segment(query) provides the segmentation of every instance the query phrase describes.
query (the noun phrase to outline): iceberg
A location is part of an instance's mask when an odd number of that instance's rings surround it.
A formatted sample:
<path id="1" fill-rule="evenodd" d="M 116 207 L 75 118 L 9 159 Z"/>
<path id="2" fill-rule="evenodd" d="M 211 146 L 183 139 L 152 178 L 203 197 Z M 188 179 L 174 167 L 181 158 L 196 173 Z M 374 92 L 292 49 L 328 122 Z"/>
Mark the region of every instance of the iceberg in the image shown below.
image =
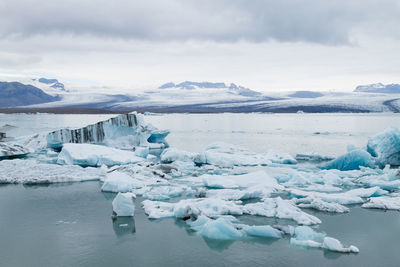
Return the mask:
<path id="1" fill-rule="evenodd" d="M 64 144 L 62 149 L 58 156 L 57 163 L 67 165 L 95 166 L 99 166 L 103 165 L 110 166 L 126 164 L 136 163 L 144 161 L 143 157 L 139 157 L 132 151 L 126 151 L 100 145 L 88 144 L 79 144 L 67 143 L 69 144 Z"/>
<path id="2" fill-rule="evenodd" d="M 117 195 L 112 202 L 114 216 L 134 216 L 135 207 L 134 204 L 133 199 L 136 198 L 135 194 L 131 193 L 118 193 Z"/>
<path id="3" fill-rule="evenodd" d="M 377 209 L 394 210 L 400 211 L 400 197 L 388 197 L 385 196 L 381 197 L 373 197 L 369 198 L 367 202 L 362 205 L 363 208 L 373 208 Z"/>
<path id="4" fill-rule="evenodd" d="M 383 132 L 376 135 L 370 138 L 367 145 L 367 150 L 372 156 L 377 157 L 377 161 L 379 165 L 383 168 L 387 164 L 396 166 L 400 166 L 400 130 L 397 128 L 386 128 Z"/>
<path id="5" fill-rule="evenodd" d="M 106 175 L 102 169 L 89 167 L 85 168 L 74 165 L 60 165 L 44 163 L 38 163 L 37 161 L 30 159 L 15 159 L 13 160 L 4 160 L 0 161 L 0 184 L 11 183 L 34 184 L 62 183 L 69 182 L 77 182 L 95 180 L 99 180 L 101 179 Z"/>
<path id="6" fill-rule="evenodd" d="M 7 143 L 5 142 L 0 142 L 0 160 L 3 159 L 8 159 L 25 157 L 29 152 L 30 151 L 26 148 L 18 144 Z"/>
<path id="7" fill-rule="evenodd" d="M 46 137 L 48 147 L 55 149 L 61 149 L 65 143 L 87 143 L 104 144 L 118 148 L 131 149 L 136 146 L 143 146 L 154 147 L 154 145 L 158 143 L 157 147 L 162 148 L 168 146 L 168 145 L 164 138 L 170 133 L 166 130 L 159 130 L 150 124 L 144 122 L 144 115 L 135 113 L 123 114 L 105 121 L 102 121 L 92 125 L 77 129 L 62 129 L 48 133 Z"/>
<path id="8" fill-rule="evenodd" d="M 360 169 L 360 166 L 372 168 L 376 167 L 375 166 L 375 162 L 374 160 L 369 153 L 363 150 L 360 149 L 356 149 L 351 151 L 346 154 L 341 156 L 330 162 L 329 162 L 320 168 L 327 169 L 337 169 L 343 171 L 354 170 L 356 170 Z"/>
<path id="9" fill-rule="evenodd" d="M 107 174 L 106 178 L 102 186 L 101 190 L 105 192 L 113 192 L 117 193 L 119 192 L 124 193 L 132 191 L 134 187 L 133 181 L 132 177 L 125 173 L 117 171 L 113 171 L 113 172 Z"/>

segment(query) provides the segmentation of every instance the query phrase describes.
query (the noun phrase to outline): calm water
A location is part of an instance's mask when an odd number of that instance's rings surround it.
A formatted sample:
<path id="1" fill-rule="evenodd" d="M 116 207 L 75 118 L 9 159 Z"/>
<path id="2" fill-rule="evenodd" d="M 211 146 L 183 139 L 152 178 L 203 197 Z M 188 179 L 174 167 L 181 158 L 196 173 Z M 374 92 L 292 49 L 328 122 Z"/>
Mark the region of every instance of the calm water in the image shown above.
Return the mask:
<path id="1" fill-rule="evenodd" d="M 348 244 L 358 245 L 360 254 L 343 254 L 291 246 L 288 239 L 276 240 L 254 239 L 245 241 L 227 242 L 220 242 L 205 240 L 188 231 L 183 223 L 174 219 L 156 220 L 149 220 L 140 206 L 140 199 L 136 199 L 136 208 L 135 219 L 123 219 L 113 222 L 111 218 L 111 202 L 114 195 L 101 193 L 99 182 L 87 182 L 65 185 L 27 187 L 20 185 L 0 186 L 0 225 L 1 233 L 0 266 L 398 266 L 400 256 L 398 252 L 400 232 L 400 217 L 398 212 L 389 212 L 369 210 L 355 207 L 347 214 L 338 215 L 310 212 L 317 215 L 323 222 L 318 228 Z M 261 217 L 250 219 L 254 224 L 277 223 L 277 221 Z"/>
<path id="2" fill-rule="evenodd" d="M 136 200 L 135 220 L 123 218 L 113 222 L 111 216 L 113 194 L 101 193 L 99 181 L 69 184 L 44 186 L 0 185 L 0 266 L 211 266 L 398 266 L 400 259 L 398 248 L 400 244 L 400 212 L 369 210 L 354 206 L 348 214 L 334 215 L 308 211 L 323 220 L 317 231 L 323 231 L 349 245 L 356 245 L 360 250 L 360 254 L 342 254 L 291 246 L 288 239 L 276 240 L 255 239 L 232 242 L 221 242 L 205 240 L 189 231 L 182 222 L 171 219 L 153 221 L 148 219 L 140 205 L 141 199 Z M 225 114 L 197 115 L 172 114 L 160 116 L 146 116 L 146 119 L 161 129 L 171 129 L 168 139 L 171 146 L 198 152 L 213 141 L 223 141 L 241 145 L 260 152 L 272 149 L 288 152 L 292 154 L 309 151 L 336 155 L 344 152 L 348 144 L 364 146 L 368 138 L 388 126 L 400 126 L 400 117 L 392 114 L 284 114 Z M 7 123 L 18 127 L 7 131 L 9 136 L 18 136 L 65 127 L 77 127 L 108 118 L 113 115 L 15 115 L 0 115 L 0 127 Z M 239 220 L 252 224 L 286 224 L 289 222 L 259 217 L 243 217 Z"/>

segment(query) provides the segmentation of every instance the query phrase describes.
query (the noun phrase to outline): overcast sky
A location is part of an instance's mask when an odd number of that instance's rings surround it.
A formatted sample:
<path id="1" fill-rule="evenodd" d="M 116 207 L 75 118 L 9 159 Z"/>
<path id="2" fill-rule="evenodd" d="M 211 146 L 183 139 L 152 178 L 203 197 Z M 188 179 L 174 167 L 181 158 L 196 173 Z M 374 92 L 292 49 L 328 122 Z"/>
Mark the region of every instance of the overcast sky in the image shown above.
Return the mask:
<path id="1" fill-rule="evenodd" d="M 356 85 L 378 82 L 389 83 L 400 83 L 400 0 L 394 0 L 263 0 L 139 0 L 84 0 L 0 0 L 0 72 L 32 74 L 58 78 L 65 81 L 86 82 L 107 86 L 128 88 L 132 90 L 154 87 L 170 81 L 177 82 L 188 80 L 197 81 L 232 82 L 261 91 L 290 90 L 353 90 Z"/>

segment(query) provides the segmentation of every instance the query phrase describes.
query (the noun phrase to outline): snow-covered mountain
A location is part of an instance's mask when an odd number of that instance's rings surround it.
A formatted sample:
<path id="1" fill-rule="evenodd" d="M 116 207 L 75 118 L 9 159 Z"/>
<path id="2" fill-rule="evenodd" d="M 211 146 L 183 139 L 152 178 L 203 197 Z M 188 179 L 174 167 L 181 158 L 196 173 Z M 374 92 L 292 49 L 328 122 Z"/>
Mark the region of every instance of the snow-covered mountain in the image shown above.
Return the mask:
<path id="1" fill-rule="evenodd" d="M 216 83 L 208 82 L 198 82 L 186 81 L 181 83 L 175 84 L 171 82 L 165 84 L 159 87 L 159 89 L 165 89 L 172 90 L 170 89 L 191 90 L 200 90 L 203 92 L 206 90 L 211 90 L 224 91 L 225 93 L 246 96 L 260 96 L 261 93 L 242 86 L 238 86 L 232 82 L 229 86 L 224 83 L 220 82 Z"/>
<path id="2" fill-rule="evenodd" d="M 357 86 L 354 92 L 355 92 L 377 93 L 396 94 L 399 94 L 400 92 L 400 84 L 389 84 L 385 85 L 381 83 L 373 83 L 375 84 L 363 85 Z"/>
<path id="3" fill-rule="evenodd" d="M 54 96 L 47 94 L 40 89 L 34 86 L 30 85 L 23 84 L 19 82 L 0 82 L 0 107 L 13 107 L 52 102 L 59 100 L 61 99 L 57 96 Z"/>

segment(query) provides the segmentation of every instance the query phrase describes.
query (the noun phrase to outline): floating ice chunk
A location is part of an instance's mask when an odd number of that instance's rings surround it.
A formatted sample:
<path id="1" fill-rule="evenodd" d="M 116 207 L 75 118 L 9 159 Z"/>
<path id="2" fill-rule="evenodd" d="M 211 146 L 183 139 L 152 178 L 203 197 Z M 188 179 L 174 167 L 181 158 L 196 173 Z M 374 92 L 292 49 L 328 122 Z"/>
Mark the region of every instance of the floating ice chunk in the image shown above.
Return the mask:
<path id="1" fill-rule="evenodd" d="M 147 158 L 149 154 L 149 147 L 147 146 L 136 146 L 134 152 L 136 156 L 144 158 Z"/>
<path id="2" fill-rule="evenodd" d="M 130 192 L 133 188 L 134 186 L 132 177 L 122 172 L 117 171 L 113 171 L 113 172 L 107 174 L 106 178 L 102 187 L 101 190 L 107 192 L 123 192 L 121 193 Z"/>
<path id="3" fill-rule="evenodd" d="M 193 162 L 185 161 L 181 161 L 177 160 L 179 161 L 175 161 L 170 165 L 171 169 L 170 175 L 174 177 L 179 177 L 187 175 L 191 175 L 195 173 L 198 169 L 194 164 Z"/>
<path id="4" fill-rule="evenodd" d="M 271 163 L 271 161 L 259 154 L 257 154 L 249 150 L 231 144 L 227 144 L 222 142 L 217 142 L 219 143 L 214 143 L 208 146 L 204 152 L 195 157 L 195 162 L 201 164 L 209 164 L 218 166 L 223 167 L 227 167 L 231 168 L 235 166 L 246 166 L 267 165 Z"/>
<path id="5" fill-rule="evenodd" d="M 272 188 L 276 190 L 283 189 L 282 185 L 279 185 L 275 178 L 272 177 L 263 171 L 259 171 L 241 175 L 210 175 L 206 174 L 196 178 L 196 180 L 202 181 L 202 185 L 211 188 L 225 188 L 232 189 L 247 188 L 257 186 L 261 188 Z"/>
<path id="6" fill-rule="evenodd" d="M 357 253 L 359 252 L 359 249 L 356 247 L 352 245 L 349 247 L 348 248 L 344 247 L 340 241 L 334 238 L 330 237 L 325 237 L 322 244 L 322 248 L 333 251 L 339 252 L 350 253 L 350 252 Z"/>
<path id="7" fill-rule="evenodd" d="M 102 169 L 92 168 L 91 167 L 85 168 L 73 165 L 71 166 L 65 166 L 53 164 L 39 163 L 31 159 L 15 159 L 13 160 L 4 160 L 0 161 L 0 183 L 18 183 L 31 184 L 52 183 L 75 182 L 94 180 L 99 180 L 106 175 Z"/>
<path id="8" fill-rule="evenodd" d="M 188 188 L 185 186 L 175 186 L 167 185 L 165 186 L 160 186 L 146 187 L 146 189 L 142 194 L 144 198 L 152 200 L 168 200 L 168 199 L 181 196 Z"/>
<path id="9" fill-rule="evenodd" d="M 400 211 L 400 197 L 371 197 L 373 198 L 369 198 L 367 202 L 362 205 L 363 208 L 372 208 L 379 209 L 392 210 L 396 210 Z"/>
<path id="10" fill-rule="evenodd" d="M 330 185 L 331 184 L 313 184 L 309 185 L 305 186 L 307 187 L 302 188 L 302 190 L 307 191 L 323 192 L 330 193 L 334 192 L 338 192 L 342 191 L 342 188 Z"/>
<path id="11" fill-rule="evenodd" d="M 99 166 L 103 165 L 109 166 L 142 162 L 144 159 L 140 157 L 136 156 L 134 152 L 122 150 L 117 149 L 99 145 L 85 144 L 75 144 L 70 143 L 62 145 L 64 146 L 58 157 L 57 163 L 61 164 L 70 165 L 93 166 Z"/>
<path id="12" fill-rule="evenodd" d="M 367 150 L 372 156 L 377 157 L 377 161 L 381 168 L 388 164 L 397 166 L 400 165 L 400 130 L 397 128 L 387 128 L 382 132 L 370 138 L 367 146 Z"/>
<path id="13" fill-rule="evenodd" d="M 374 160 L 369 153 L 365 151 L 360 149 L 356 149 L 351 151 L 346 154 L 341 156 L 330 162 L 321 167 L 324 169 L 337 169 L 343 171 L 353 170 L 357 170 L 360 169 L 360 166 L 372 168 L 376 165 L 375 164 Z"/>
<path id="14" fill-rule="evenodd" d="M 118 193 L 116 197 L 114 199 L 112 203 L 113 208 L 113 212 L 114 212 L 116 216 L 134 216 L 135 207 L 134 204 L 133 199 L 136 198 L 135 194 L 131 193 Z"/>
<path id="15" fill-rule="evenodd" d="M 312 240 L 318 242 L 322 242 L 325 236 L 325 234 L 316 232 L 311 228 L 307 226 L 297 226 L 296 228 L 295 226 L 294 232 L 295 238 L 298 240 Z"/>
<path id="16" fill-rule="evenodd" d="M 297 164 L 297 160 L 293 158 L 293 157 L 286 153 L 278 152 L 270 150 L 265 154 L 262 155 L 267 159 L 269 159 L 272 163 L 285 164 Z"/>
<path id="17" fill-rule="evenodd" d="M 350 190 L 346 192 L 340 193 L 334 193 L 328 194 L 330 193 L 314 192 L 309 192 L 297 189 L 291 189 L 290 192 L 294 195 L 300 197 L 309 197 L 313 199 L 320 199 L 326 202 L 334 203 L 338 203 L 343 205 L 350 204 L 357 204 L 366 202 L 361 198 L 365 198 L 373 196 L 378 196 L 383 195 L 388 193 L 387 191 L 383 190 L 378 187 L 374 187 L 370 188 L 361 188 Z"/>
<path id="18" fill-rule="evenodd" d="M 243 213 L 253 215 L 281 218 L 282 219 L 290 219 L 294 220 L 300 224 L 307 225 L 318 224 L 322 222 L 316 217 L 304 212 L 299 208 L 294 205 L 291 200 L 284 200 L 279 197 L 275 198 L 265 198 L 263 202 L 253 203 L 247 204 L 243 206 Z"/>
<path id="19" fill-rule="evenodd" d="M 204 216 L 200 216 L 193 224 L 192 222 L 192 228 L 198 232 L 198 234 L 205 238 L 219 240 L 232 240 L 237 239 L 243 237 L 243 233 L 235 228 L 232 222 L 228 220 L 223 217 L 218 218 L 215 220 L 210 219 Z"/>
<path id="20" fill-rule="evenodd" d="M 283 185 L 288 186 L 295 185 L 300 186 L 298 185 L 303 185 L 303 186 L 311 184 L 311 181 L 306 177 L 299 172 L 297 172 L 289 174 L 289 180 Z"/>
<path id="21" fill-rule="evenodd" d="M 354 246 L 351 246 L 347 248 L 342 245 L 340 241 L 336 239 L 331 237 L 327 237 L 322 233 L 318 233 L 309 227 L 305 226 L 299 226 L 295 228 L 293 235 L 295 236 L 290 239 L 290 243 L 294 245 L 307 247 L 312 248 L 322 248 L 328 250 L 345 253 L 351 253 L 349 252 L 357 253 L 359 252 L 358 248 Z"/>
<path id="22" fill-rule="evenodd" d="M 7 143 L 5 142 L 0 142 L 0 160 L 3 159 L 8 159 L 20 157 L 25 157 L 30 151 L 26 148 L 18 144 Z"/>
<path id="23" fill-rule="evenodd" d="M 176 203 L 169 203 L 165 202 L 157 201 L 146 200 L 142 202 L 145 211 L 149 218 L 157 219 L 162 218 L 170 217 L 181 218 L 186 218 L 186 217 L 203 215 L 207 216 L 226 215 L 242 215 L 243 213 L 241 205 L 237 205 L 236 202 L 204 198 L 206 199 L 183 199 Z"/>
<path id="24" fill-rule="evenodd" d="M 337 203 L 330 203 L 317 198 L 312 198 L 310 199 L 306 198 L 304 199 L 299 199 L 303 202 L 299 204 L 296 206 L 303 208 L 309 208 L 327 212 L 344 213 L 349 211 L 350 210 L 346 207 Z M 304 202 L 308 202 L 309 203 L 304 203 Z"/>
<path id="25" fill-rule="evenodd" d="M 166 163 L 170 163 L 176 161 L 184 161 L 184 162 L 188 161 L 193 162 L 197 154 L 195 153 L 185 151 L 174 148 L 168 148 L 164 150 L 160 156 L 161 160 L 161 162 Z"/>
<path id="26" fill-rule="evenodd" d="M 329 161 L 334 159 L 334 157 L 330 156 L 322 155 L 314 152 L 310 152 L 308 153 L 302 153 L 296 154 L 295 159 L 301 161 L 312 161 L 316 162 Z"/>
<path id="27" fill-rule="evenodd" d="M 242 228 L 245 233 L 250 236 L 262 237 L 273 238 L 282 238 L 282 232 L 268 225 L 248 226 L 246 225 Z"/>
<path id="28" fill-rule="evenodd" d="M 237 189 L 217 189 L 207 190 L 205 193 L 207 198 L 216 198 L 226 200 L 244 200 L 269 197 L 270 195 L 276 191 L 274 188 L 268 187 L 263 187 L 255 186 L 253 187 L 241 190 Z"/>

